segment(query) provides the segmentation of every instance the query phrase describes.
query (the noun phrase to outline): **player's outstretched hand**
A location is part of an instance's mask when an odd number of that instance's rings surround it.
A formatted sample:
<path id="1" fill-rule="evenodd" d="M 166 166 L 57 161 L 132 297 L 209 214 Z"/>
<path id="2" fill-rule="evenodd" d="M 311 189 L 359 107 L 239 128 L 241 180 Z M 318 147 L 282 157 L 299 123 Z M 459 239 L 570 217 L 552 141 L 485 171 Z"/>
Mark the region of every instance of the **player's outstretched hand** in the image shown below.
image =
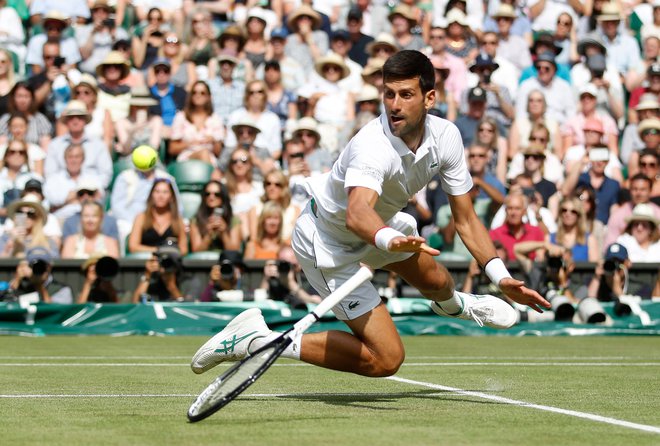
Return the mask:
<path id="1" fill-rule="evenodd" d="M 389 250 L 393 252 L 425 252 L 433 256 L 436 256 L 440 254 L 439 250 L 432 248 L 425 243 L 426 241 L 423 237 L 417 236 L 407 236 L 405 237 L 395 237 L 390 243 Z"/>
<path id="2" fill-rule="evenodd" d="M 524 286 L 524 282 L 511 278 L 505 278 L 500 281 L 499 286 L 503 293 L 508 297 L 516 302 L 530 307 L 541 314 L 543 312 L 540 306 L 550 309 L 552 305 L 539 294 L 539 293 Z"/>

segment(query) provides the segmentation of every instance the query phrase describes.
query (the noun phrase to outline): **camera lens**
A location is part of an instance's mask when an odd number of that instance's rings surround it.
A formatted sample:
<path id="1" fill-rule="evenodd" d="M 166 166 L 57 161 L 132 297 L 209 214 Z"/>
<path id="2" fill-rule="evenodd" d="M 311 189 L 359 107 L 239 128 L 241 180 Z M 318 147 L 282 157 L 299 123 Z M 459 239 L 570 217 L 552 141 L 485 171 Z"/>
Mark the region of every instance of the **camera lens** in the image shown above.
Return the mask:
<path id="1" fill-rule="evenodd" d="M 220 265 L 220 269 L 221 279 L 226 280 L 230 280 L 234 278 L 234 276 L 235 266 L 230 261 L 224 260 Z"/>
<path id="2" fill-rule="evenodd" d="M 31 266 L 33 274 L 39 276 L 45 273 L 48 265 L 49 264 L 42 260 L 34 260 L 36 261 L 32 262 L 30 266 Z"/>
<path id="3" fill-rule="evenodd" d="M 604 272 L 605 271 L 609 273 L 613 273 L 616 270 L 617 266 L 616 262 L 612 260 L 606 260 L 603 265 Z"/>
<path id="4" fill-rule="evenodd" d="M 278 273 L 282 275 L 285 275 L 289 273 L 291 269 L 291 265 L 289 262 L 283 261 L 279 261 L 278 264 Z"/>
<path id="5" fill-rule="evenodd" d="M 176 262 L 173 258 L 168 255 L 164 255 L 159 257 L 159 265 L 167 272 L 171 272 L 176 271 L 177 267 Z"/>

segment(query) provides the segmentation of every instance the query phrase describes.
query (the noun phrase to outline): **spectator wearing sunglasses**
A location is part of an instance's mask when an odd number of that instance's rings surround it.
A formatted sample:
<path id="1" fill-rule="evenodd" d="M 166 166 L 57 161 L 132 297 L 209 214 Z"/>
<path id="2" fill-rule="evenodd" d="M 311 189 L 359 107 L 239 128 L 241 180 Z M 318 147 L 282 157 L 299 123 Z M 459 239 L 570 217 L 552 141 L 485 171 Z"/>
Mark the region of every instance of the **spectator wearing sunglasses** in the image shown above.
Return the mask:
<path id="1" fill-rule="evenodd" d="M 154 83 L 150 85 L 150 90 L 153 96 L 160 102 L 161 114 L 165 128 L 164 137 L 169 136 L 170 132 L 176 113 L 184 109 L 187 97 L 186 91 L 172 82 L 172 67 L 169 59 L 159 58 L 152 64 L 151 69 L 154 74 Z"/>
<path id="2" fill-rule="evenodd" d="M 42 72 L 44 68 L 44 62 L 42 54 L 42 48 L 47 41 L 59 41 L 61 54 L 65 59 L 65 66 L 74 66 L 81 61 L 80 51 L 76 40 L 72 37 L 66 37 L 64 31 L 69 25 L 69 17 L 58 11 L 53 10 L 43 15 L 43 23 L 44 33 L 35 35 L 28 40 L 26 62 L 33 74 L 38 74 Z"/>
<path id="3" fill-rule="evenodd" d="M 181 41 L 175 32 L 166 32 L 164 44 L 158 49 L 158 58 L 168 60 L 170 64 L 171 76 L 171 81 L 175 86 L 180 87 L 187 91 L 191 91 L 191 89 L 197 80 L 197 74 L 194 63 L 185 59 L 186 53 L 188 52 L 187 48 Z M 147 72 L 147 84 L 152 85 L 156 82 L 154 69 Z M 152 69 L 156 66 L 152 64 Z"/>
<path id="4" fill-rule="evenodd" d="M 262 133 L 256 122 L 245 115 L 231 126 L 235 141 L 235 145 L 229 146 L 222 151 L 218 165 L 221 175 L 227 173 L 231 166 L 233 152 L 237 149 L 243 149 L 249 153 L 249 161 L 251 165 L 253 178 L 260 182 L 264 174 L 275 166 L 275 162 L 266 148 L 257 145 L 258 134 Z"/>
<path id="5" fill-rule="evenodd" d="M 639 171 L 641 153 L 646 150 L 657 153 L 660 148 L 660 118 L 651 117 L 641 122 L 638 126 L 638 134 L 644 145 L 642 151 L 635 151 L 631 154 L 628 165 L 628 171 L 631 176 L 635 174 Z"/>
<path id="6" fill-rule="evenodd" d="M 26 183 L 34 178 L 40 180 L 41 176 L 37 175 L 30 171 L 28 160 L 28 144 L 21 140 L 11 140 L 5 149 L 0 170 L 0 218 L 3 222 L 7 214 L 7 206 L 14 201 L 20 198 L 20 195 Z"/>
<path id="7" fill-rule="evenodd" d="M 241 225 L 241 219 L 236 216 L 232 209 L 228 192 L 226 187 L 218 181 L 212 180 L 205 185 L 202 194 L 202 201 L 190 224 L 190 239 L 192 252 L 214 251 L 223 251 L 227 250 L 240 251 L 242 242 Z"/>
<path id="8" fill-rule="evenodd" d="M 130 73 L 130 64 L 123 54 L 117 51 L 111 51 L 96 69 L 97 78 L 104 80 L 99 84 L 97 106 L 101 109 L 109 109 L 113 122 L 127 117 L 129 112 L 131 95 L 129 86 L 123 84 L 122 81 L 128 77 Z"/>
<path id="9" fill-rule="evenodd" d="M 42 206 L 40 198 L 35 194 L 28 194 L 16 201 L 9 206 L 7 213 L 11 223 L 5 225 L 6 230 L 0 239 L 0 256 L 13 258 L 24 257 L 31 248 L 42 247 L 54 258 L 59 257 L 59 242 L 45 234 L 44 229 L 48 215 L 46 209 Z"/>

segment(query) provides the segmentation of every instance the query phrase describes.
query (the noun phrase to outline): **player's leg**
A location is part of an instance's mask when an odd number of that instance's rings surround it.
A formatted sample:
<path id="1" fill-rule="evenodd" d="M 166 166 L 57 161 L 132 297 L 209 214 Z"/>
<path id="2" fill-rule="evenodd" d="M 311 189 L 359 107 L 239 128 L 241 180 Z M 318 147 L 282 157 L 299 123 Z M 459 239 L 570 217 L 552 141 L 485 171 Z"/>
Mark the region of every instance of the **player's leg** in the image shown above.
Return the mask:
<path id="1" fill-rule="evenodd" d="M 353 320 L 344 321 L 352 330 L 353 334 L 340 331 L 329 331 L 303 335 L 300 359 L 305 362 L 326 368 L 375 377 L 389 376 L 396 373 L 404 359 L 405 354 L 402 342 L 386 306 L 381 303 L 371 311 Z"/>

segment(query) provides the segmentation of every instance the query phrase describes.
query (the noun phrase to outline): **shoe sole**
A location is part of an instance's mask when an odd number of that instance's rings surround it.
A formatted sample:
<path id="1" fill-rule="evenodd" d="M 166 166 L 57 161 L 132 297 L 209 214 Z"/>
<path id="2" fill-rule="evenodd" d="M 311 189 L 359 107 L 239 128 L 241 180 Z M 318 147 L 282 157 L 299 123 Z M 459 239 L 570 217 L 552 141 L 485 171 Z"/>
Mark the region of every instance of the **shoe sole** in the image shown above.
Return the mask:
<path id="1" fill-rule="evenodd" d="M 217 362 L 212 362 L 202 367 L 196 367 L 195 364 L 201 358 L 210 352 L 214 352 L 216 348 L 215 347 L 221 340 L 227 337 L 226 332 L 231 330 L 238 325 L 251 318 L 262 315 L 260 309 L 256 308 L 251 308 L 242 312 L 228 323 L 226 327 L 210 339 L 201 347 L 200 347 L 191 360 L 191 368 L 194 373 L 201 374 L 229 359 L 222 359 Z"/>

